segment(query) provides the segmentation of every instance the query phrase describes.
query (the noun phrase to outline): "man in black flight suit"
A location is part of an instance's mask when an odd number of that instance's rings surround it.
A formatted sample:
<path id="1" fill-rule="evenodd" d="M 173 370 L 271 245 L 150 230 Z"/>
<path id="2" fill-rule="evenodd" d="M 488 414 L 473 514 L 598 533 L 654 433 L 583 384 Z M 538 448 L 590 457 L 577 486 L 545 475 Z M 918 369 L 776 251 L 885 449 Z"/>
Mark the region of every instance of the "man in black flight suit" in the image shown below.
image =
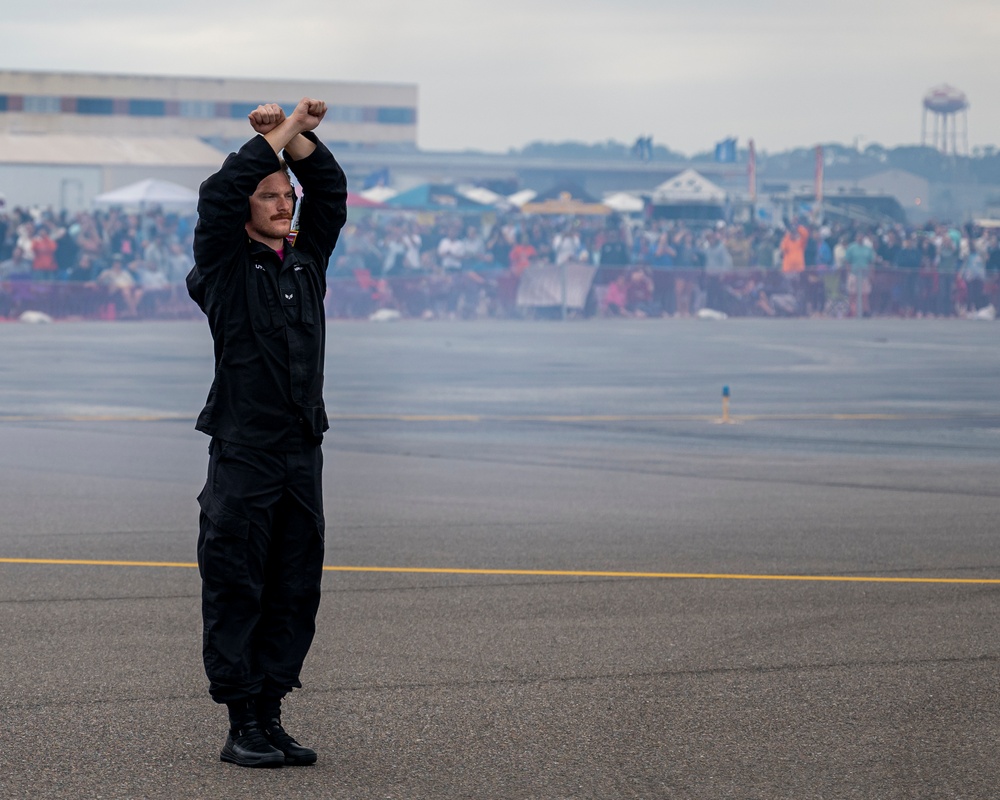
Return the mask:
<path id="1" fill-rule="evenodd" d="M 207 482 L 198 499 L 201 508 L 198 560 L 202 581 L 203 653 L 211 698 L 229 708 L 230 729 L 220 759 L 246 767 L 313 764 L 317 753 L 295 741 L 281 726 L 281 698 L 300 685 L 299 674 L 313 637 L 320 596 L 324 545 L 321 442 L 328 423 L 323 401 L 326 267 L 346 218 L 347 179 L 334 157 L 313 133 L 328 110 L 324 102 L 304 97 L 287 117 L 277 104 L 261 105 L 248 116 L 256 135 L 201 185 L 194 244 L 195 266 L 187 277 L 188 291 L 207 316 L 214 343 L 216 375 L 196 427 L 211 437 Z M 289 240 L 296 199 L 286 166 L 303 186 L 298 235 Z"/>

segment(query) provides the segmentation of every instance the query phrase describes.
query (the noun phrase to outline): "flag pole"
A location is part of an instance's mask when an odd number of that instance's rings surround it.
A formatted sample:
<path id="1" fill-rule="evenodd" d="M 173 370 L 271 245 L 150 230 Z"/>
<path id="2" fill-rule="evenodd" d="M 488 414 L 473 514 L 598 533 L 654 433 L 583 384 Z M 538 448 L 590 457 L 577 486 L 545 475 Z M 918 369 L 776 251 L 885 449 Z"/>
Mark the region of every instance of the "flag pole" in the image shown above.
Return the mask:
<path id="1" fill-rule="evenodd" d="M 823 218 L 824 160 L 823 146 L 817 145 L 815 149 L 815 203 L 814 215 L 817 224 L 821 223 Z"/>

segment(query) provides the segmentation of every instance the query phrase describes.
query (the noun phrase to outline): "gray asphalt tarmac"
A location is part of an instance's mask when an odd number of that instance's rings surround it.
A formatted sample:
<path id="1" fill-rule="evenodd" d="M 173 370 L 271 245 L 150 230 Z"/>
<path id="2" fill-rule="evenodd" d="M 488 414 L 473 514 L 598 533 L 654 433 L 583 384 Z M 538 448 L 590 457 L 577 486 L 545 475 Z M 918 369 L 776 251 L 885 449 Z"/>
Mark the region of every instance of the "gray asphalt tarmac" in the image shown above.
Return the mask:
<path id="1" fill-rule="evenodd" d="M 0 324 L 0 798 L 994 798 L 1000 796 L 998 677 L 1000 673 L 998 513 L 1000 509 L 1000 361 L 996 324 L 948 320 L 592 321 L 583 322 L 337 323 L 330 326 L 327 399 L 332 421 L 326 452 L 327 560 L 318 635 L 299 690 L 286 701 L 286 726 L 321 753 L 317 766 L 255 772 L 219 762 L 226 713 L 208 699 L 201 663 L 196 501 L 207 462 L 207 438 L 192 429 L 212 376 L 211 345 L 204 322 Z M 731 387 L 730 423 L 721 423 L 723 385 Z"/>

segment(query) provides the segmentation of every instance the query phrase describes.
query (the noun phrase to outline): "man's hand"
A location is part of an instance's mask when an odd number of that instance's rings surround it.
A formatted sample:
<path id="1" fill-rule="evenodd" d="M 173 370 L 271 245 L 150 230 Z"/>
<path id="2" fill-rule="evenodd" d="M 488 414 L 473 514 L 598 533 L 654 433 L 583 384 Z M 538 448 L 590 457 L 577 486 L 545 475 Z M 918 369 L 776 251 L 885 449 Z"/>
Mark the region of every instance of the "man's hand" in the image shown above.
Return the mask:
<path id="1" fill-rule="evenodd" d="M 302 98 L 288 118 L 277 104 L 261 105 L 249 115 L 250 122 L 255 131 L 263 135 L 277 154 L 284 150 L 295 160 L 300 160 L 309 156 L 315 148 L 315 144 L 300 134 L 312 131 L 318 127 L 327 112 L 326 102 L 310 98 Z"/>
<path id="2" fill-rule="evenodd" d="M 310 98 L 302 98 L 291 115 L 291 119 L 300 131 L 312 131 L 321 123 L 327 111 L 327 106 L 325 102 Z"/>
<path id="3" fill-rule="evenodd" d="M 282 123 L 286 118 L 283 109 L 277 104 L 272 103 L 268 104 L 260 105 L 252 112 L 248 116 L 252 128 L 258 133 L 265 135 Z"/>

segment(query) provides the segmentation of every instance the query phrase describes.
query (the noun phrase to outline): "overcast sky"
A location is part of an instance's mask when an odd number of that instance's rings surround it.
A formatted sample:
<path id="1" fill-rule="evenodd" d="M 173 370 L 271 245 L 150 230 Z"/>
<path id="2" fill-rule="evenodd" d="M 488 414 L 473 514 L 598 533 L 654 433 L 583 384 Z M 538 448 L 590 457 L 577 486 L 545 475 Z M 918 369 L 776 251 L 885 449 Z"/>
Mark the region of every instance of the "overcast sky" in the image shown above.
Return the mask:
<path id="1" fill-rule="evenodd" d="M 1000 2 L 993 0 L 525 0 L 482 2 L 475 0 L 302 0 L 285 3 L 225 0 L 106 1 L 40 0 L 5 4 L 0 69 L 409 83 L 419 85 L 419 146 L 431 150 L 474 149 L 499 152 L 535 141 L 632 142 L 639 134 L 691 156 L 728 136 L 755 139 L 758 149 L 770 152 L 827 142 L 895 145 L 920 143 L 923 95 L 932 87 L 948 82 L 968 95 L 969 147 L 1000 143 Z"/>

